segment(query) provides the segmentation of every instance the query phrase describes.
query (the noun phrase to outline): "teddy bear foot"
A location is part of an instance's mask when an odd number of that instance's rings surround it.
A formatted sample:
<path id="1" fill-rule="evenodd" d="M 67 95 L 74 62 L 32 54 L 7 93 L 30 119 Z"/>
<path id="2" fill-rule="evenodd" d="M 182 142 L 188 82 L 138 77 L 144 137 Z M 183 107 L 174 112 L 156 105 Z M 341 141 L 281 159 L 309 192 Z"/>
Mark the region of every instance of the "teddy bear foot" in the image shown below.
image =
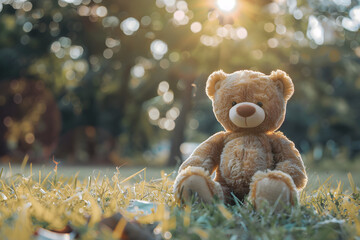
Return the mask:
<path id="1" fill-rule="evenodd" d="M 290 205 L 295 205 L 298 200 L 298 196 L 296 188 L 294 183 L 291 177 L 287 174 L 283 172 L 279 171 L 271 171 L 267 172 L 258 172 L 254 175 L 249 197 L 255 208 L 257 210 L 266 205 L 272 207 L 274 212 L 278 212 Z"/>
<path id="2" fill-rule="evenodd" d="M 263 178 L 265 179 L 260 180 L 257 185 L 255 199 L 255 206 L 256 210 L 261 207 L 267 204 L 268 205 L 273 208 L 275 212 L 279 211 L 284 207 L 288 205 L 290 205 L 290 191 L 286 184 L 280 180 L 271 179 L 267 178 Z"/>
<path id="3" fill-rule="evenodd" d="M 186 201 L 190 201 L 193 195 L 201 200 L 206 203 L 210 203 L 213 197 L 211 192 L 208 186 L 207 185 L 206 180 L 202 177 L 198 175 L 194 175 L 189 177 L 183 182 L 182 193 L 182 199 Z"/>
<path id="4" fill-rule="evenodd" d="M 178 201 L 182 200 L 186 202 L 190 201 L 194 195 L 198 197 L 201 201 L 207 203 L 211 203 L 215 195 L 221 200 L 223 200 L 223 192 L 221 188 L 220 184 L 212 180 L 208 172 L 202 168 L 198 167 L 189 167 L 182 171 L 181 171 L 176 179 L 174 186 L 174 191 L 176 200 Z"/>

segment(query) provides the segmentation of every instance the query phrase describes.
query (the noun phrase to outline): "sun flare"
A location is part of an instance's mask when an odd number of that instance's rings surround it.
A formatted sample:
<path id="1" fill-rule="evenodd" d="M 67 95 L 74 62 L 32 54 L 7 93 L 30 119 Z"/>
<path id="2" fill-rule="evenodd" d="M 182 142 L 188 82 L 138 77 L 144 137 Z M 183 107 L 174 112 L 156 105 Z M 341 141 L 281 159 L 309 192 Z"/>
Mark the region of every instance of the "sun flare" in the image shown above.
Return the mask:
<path id="1" fill-rule="evenodd" d="M 217 0 L 216 3 L 219 9 L 225 12 L 230 12 L 234 10 L 236 6 L 237 5 L 236 0 Z"/>

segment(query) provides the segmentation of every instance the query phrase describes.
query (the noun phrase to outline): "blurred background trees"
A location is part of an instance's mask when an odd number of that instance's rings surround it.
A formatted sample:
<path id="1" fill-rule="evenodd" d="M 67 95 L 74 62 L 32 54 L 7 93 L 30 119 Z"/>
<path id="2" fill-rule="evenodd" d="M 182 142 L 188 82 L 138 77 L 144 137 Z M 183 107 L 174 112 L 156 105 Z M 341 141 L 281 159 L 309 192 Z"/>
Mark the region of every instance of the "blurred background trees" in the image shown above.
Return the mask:
<path id="1" fill-rule="evenodd" d="M 298 0 L 208 0 L 204 1 L 164 0 L 149 1 L 139 0 L 125 1 L 103 0 L 1 0 L 0 5 L 0 156 L 2 162 L 22 160 L 24 154 L 29 154 L 33 162 L 47 162 L 53 155 L 65 163 L 122 164 L 141 164 L 145 163 L 174 165 L 182 160 L 194 146 L 221 128 L 212 113 L 211 104 L 204 92 L 207 75 L 220 68 L 229 73 L 243 68 L 261 71 L 267 74 L 276 69 L 282 69 L 289 73 L 295 84 L 296 93 L 289 103 L 286 120 L 281 129 L 297 146 L 307 160 L 316 164 L 326 160 L 332 163 L 355 160 L 360 150 L 360 113 L 358 106 L 360 99 L 360 1 L 340 0 L 310 2 Z"/>

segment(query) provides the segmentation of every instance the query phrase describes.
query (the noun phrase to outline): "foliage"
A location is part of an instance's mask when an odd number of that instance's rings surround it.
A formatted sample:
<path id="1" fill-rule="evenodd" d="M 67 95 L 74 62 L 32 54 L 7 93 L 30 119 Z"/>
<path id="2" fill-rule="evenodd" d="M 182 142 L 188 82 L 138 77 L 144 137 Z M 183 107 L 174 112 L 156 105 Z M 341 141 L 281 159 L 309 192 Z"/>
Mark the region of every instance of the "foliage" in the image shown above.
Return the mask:
<path id="1" fill-rule="evenodd" d="M 96 227 L 101 218 L 110 216 L 119 211 L 128 219 L 134 219 L 153 232 L 158 238 L 173 239 L 290 239 L 352 239 L 356 236 L 360 236 L 360 198 L 359 191 L 349 174 L 351 189 L 343 190 L 340 182 L 335 189 L 327 180 L 314 190 L 304 190 L 301 195 L 301 206 L 288 209 L 281 213 L 273 213 L 270 208 L 265 207 L 258 212 L 254 211 L 251 205 L 237 201 L 235 206 L 227 206 L 217 202 L 207 205 L 201 203 L 185 206 L 176 205 L 171 192 L 173 181 L 171 176 L 163 173 L 161 179 L 146 180 L 146 168 L 127 178 L 121 178 L 121 168 L 116 170 L 112 177 L 92 175 L 82 180 L 76 176 L 68 177 L 60 176 L 61 168 L 54 172 L 39 172 L 39 178 L 33 177 L 30 164 L 30 175 L 18 173 L 5 176 L 1 170 L 0 207 L 0 235 L 2 239 L 33 239 L 35 230 L 40 227 L 54 230 L 63 228 L 68 224 L 80 234 L 81 239 L 111 239 L 115 235 L 108 229 L 100 229 Z M 138 177 L 143 179 L 134 181 Z"/>
<path id="2" fill-rule="evenodd" d="M 165 139 L 171 138 L 171 159 L 182 157 L 178 146 L 185 141 L 198 142 L 221 128 L 211 113 L 211 106 L 204 93 L 205 77 L 220 67 L 229 73 L 243 68 L 257 70 L 268 73 L 278 67 L 289 72 L 294 81 L 296 90 L 294 98 L 289 102 L 287 120 L 281 129 L 293 140 L 302 152 L 310 152 L 313 156 L 309 160 L 316 162 L 324 157 L 338 159 L 343 156 L 347 159 L 353 159 L 360 150 L 358 139 L 360 135 L 359 112 L 356 105 L 359 100 L 359 62 L 360 52 L 358 0 L 347 1 L 257 0 L 241 0 L 232 12 L 221 11 L 215 0 L 204 1 L 164 0 L 148 1 L 140 0 L 124 1 L 106 0 L 50 0 L 28 1 L 6 0 L 0 2 L 0 81 L 7 85 L 14 85 L 19 78 L 29 81 L 34 78 L 43 82 L 46 87 L 45 91 L 51 93 L 61 114 L 54 113 L 56 128 L 61 125 L 61 133 L 54 137 L 52 147 L 44 145 L 38 126 L 25 129 L 16 142 L 6 136 L 15 134 L 9 124 L 3 124 L 5 118 L 11 119 L 15 127 L 25 121 L 7 110 L 9 105 L 20 104 L 22 90 L 10 95 L 7 87 L 0 92 L 1 129 L 0 155 L 8 155 L 19 149 L 22 153 L 40 152 L 39 160 L 48 159 L 50 153 L 65 154 L 61 158 L 92 162 L 124 162 L 111 156 L 118 155 L 122 158 L 138 156 L 146 160 L 157 160 L 142 153 L 157 146 Z M 32 123 L 50 131 L 52 120 L 44 123 Z M 34 135 L 31 143 L 22 144 L 26 136 Z M 58 145 L 63 149 L 56 148 L 57 141 L 68 143 Z"/>

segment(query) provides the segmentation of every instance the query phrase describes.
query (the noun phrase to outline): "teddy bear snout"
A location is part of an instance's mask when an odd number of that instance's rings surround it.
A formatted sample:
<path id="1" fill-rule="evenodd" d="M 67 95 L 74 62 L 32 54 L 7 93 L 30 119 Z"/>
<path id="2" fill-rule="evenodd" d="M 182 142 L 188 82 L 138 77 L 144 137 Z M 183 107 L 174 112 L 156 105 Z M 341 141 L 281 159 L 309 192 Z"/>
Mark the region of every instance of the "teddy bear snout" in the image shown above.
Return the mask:
<path id="1" fill-rule="evenodd" d="M 252 106 L 247 104 L 243 104 L 245 105 L 241 105 L 236 108 L 236 112 L 241 116 L 244 117 L 248 117 L 254 114 L 256 111 L 255 107 Z"/>
<path id="2" fill-rule="evenodd" d="M 232 123 L 233 123 L 237 126 L 243 128 L 249 128 L 256 127 L 262 123 L 265 119 L 265 114 L 264 109 L 257 105 L 253 103 L 249 102 L 242 102 L 235 105 L 230 109 L 229 113 L 229 117 Z"/>

